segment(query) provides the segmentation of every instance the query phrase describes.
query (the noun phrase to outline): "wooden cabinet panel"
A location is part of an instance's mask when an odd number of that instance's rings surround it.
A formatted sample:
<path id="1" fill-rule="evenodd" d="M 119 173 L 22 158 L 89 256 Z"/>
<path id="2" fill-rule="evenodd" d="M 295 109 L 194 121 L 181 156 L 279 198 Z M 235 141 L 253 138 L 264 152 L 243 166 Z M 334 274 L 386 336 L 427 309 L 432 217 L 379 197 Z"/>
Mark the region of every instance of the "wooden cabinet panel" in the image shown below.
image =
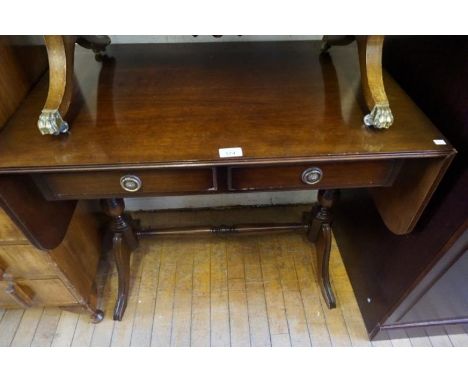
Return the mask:
<path id="1" fill-rule="evenodd" d="M 0 246 L 0 263 L 2 264 L 4 272 L 16 278 L 29 278 L 49 276 L 55 275 L 57 271 L 51 262 L 47 253 L 36 249 L 28 244 L 23 245 L 10 245 Z"/>
<path id="2" fill-rule="evenodd" d="M 400 166 L 400 161 L 394 160 L 372 160 L 374 161 L 347 162 L 333 163 L 335 162 L 322 163 L 313 163 L 285 166 L 241 167 L 233 167 L 229 168 L 228 183 L 229 189 L 238 191 L 278 189 L 323 189 L 336 187 L 345 188 L 383 186 L 387 186 L 391 184 Z M 320 179 L 314 184 L 307 184 L 303 179 L 303 173 L 309 169 L 317 170 L 321 175 Z"/>
<path id="3" fill-rule="evenodd" d="M 217 190 L 215 168 L 203 168 L 201 169 L 166 169 L 126 171 L 97 171 L 74 173 L 58 173 L 42 174 L 35 177 L 36 181 L 43 191 L 46 197 L 55 199 L 92 198 L 113 197 L 128 197 L 144 195 L 184 193 L 203 193 Z M 129 176 L 138 178 L 141 183 L 140 188 L 134 192 L 125 190 L 122 184 L 122 179 Z"/>
<path id="4" fill-rule="evenodd" d="M 28 242 L 22 233 L 16 226 L 4 210 L 0 208 L 0 244 L 4 243 L 15 242 Z"/>
<path id="5" fill-rule="evenodd" d="M 25 280 L 15 280 L 14 285 L 20 292 L 31 296 L 32 306 L 61 306 L 65 305 L 76 304 L 76 300 L 60 279 L 52 278 L 53 279 Z M 0 306 L 7 308 L 25 308 L 20 304 L 7 292 L 11 282 L 5 281 L 0 281 Z"/>

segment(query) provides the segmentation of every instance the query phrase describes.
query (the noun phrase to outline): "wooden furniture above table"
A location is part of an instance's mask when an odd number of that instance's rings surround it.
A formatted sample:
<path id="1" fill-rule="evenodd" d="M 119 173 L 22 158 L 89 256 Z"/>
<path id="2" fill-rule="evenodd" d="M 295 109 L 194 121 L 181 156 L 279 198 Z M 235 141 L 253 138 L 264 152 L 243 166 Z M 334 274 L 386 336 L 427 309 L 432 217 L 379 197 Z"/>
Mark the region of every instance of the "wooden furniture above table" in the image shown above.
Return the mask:
<path id="1" fill-rule="evenodd" d="M 66 133 L 70 126 L 64 119 L 67 115 L 72 101 L 75 46 L 76 43 L 83 47 L 94 50 L 97 59 L 101 60 L 106 48 L 112 42 L 108 36 L 45 36 L 50 69 L 49 86 L 47 98 L 37 124 L 42 135 Z M 381 129 L 387 129 L 392 125 L 394 119 L 384 87 L 382 69 L 382 53 L 384 36 L 323 36 L 322 53 L 326 53 L 333 45 L 346 45 L 356 40 L 357 44 L 361 74 L 361 85 L 369 113 L 365 115 L 364 120 L 366 126 Z"/>
<path id="2" fill-rule="evenodd" d="M 0 174 L 19 174 L 31 178 L 47 200 L 101 199 L 104 210 L 111 219 L 103 247 L 113 251 L 119 274 L 119 289 L 114 318 L 122 319 L 128 295 L 130 253 L 145 235 L 179 235 L 195 233 L 232 233 L 295 230 L 303 230 L 317 246 L 319 281 L 326 304 L 331 308 L 336 306 L 328 274 L 331 233 L 332 209 L 341 188 L 370 188 L 378 210 L 388 228 L 399 235 L 411 231 L 456 151 L 390 77 L 385 75 L 385 83 L 392 108 L 397 118 L 392 129 L 381 131 L 367 128 L 361 120 L 366 107 L 359 83 L 359 62 L 355 46 L 345 47 L 320 55 L 320 42 L 263 42 L 259 43 L 128 45 L 109 46 L 106 59 L 99 62 L 92 60 L 92 54 L 78 47 L 75 63 L 75 98 L 69 111 L 70 133 L 57 136 L 41 136 L 33 127 L 48 90 L 47 75 L 40 81 L 0 134 Z M 159 195 L 271 191 L 288 189 L 319 190 L 319 202 L 301 222 L 239 226 L 169 228 L 156 230 L 140 227 L 125 214 L 123 198 Z"/>

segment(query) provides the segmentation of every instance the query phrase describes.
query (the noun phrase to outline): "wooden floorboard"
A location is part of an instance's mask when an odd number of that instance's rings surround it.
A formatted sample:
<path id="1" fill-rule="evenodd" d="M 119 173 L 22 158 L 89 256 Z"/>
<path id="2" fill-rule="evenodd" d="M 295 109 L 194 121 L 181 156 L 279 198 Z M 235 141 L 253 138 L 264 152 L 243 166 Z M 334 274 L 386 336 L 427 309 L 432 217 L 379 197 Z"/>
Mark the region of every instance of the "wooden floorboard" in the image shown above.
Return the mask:
<path id="1" fill-rule="evenodd" d="M 444 326 L 434 326 L 425 328 L 426 333 L 429 337 L 432 346 L 439 347 L 452 347 L 453 345 L 446 331 Z"/>
<path id="2" fill-rule="evenodd" d="M 432 344 L 425 331 L 423 328 L 407 328 L 409 329 L 405 329 L 407 335 L 411 343 L 411 346 L 416 347 L 432 347 Z"/>
<path id="3" fill-rule="evenodd" d="M 15 310 L 6 310 L 0 322 L 0 346 L 10 346 L 13 339 L 20 324 L 24 311 L 19 309 Z"/>
<path id="4" fill-rule="evenodd" d="M 135 251 L 134 252 L 132 258 L 132 274 L 130 286 L 129 299 L 125 314 L 125 318 L 121 321 L 115 321 L 112 334 L 111 345 L 113 347 L 123 347 L 130 346 L 131 342 L 133 326 L 135 318 L 136 309 L 138 302 L 138 296 L 140 287 L 142 270 L 142 258 L 146 248 L 142 246 Z M 112 319 L 112 312 L 108 312 L 107 320 Z M 112 281 L 116 283 L 115 276 Z"/>
<path id="5" fill-rule="evenodd" d="M 156 298 L 152 329 L 151 346 L 170 346 L 171 341 L 172 323 L 174 303 L 174 299 L 176 276 L 176 257 L 177 249 L 176 242 L 171 239 L 161 242 L 162 250 L 160 268 L 160 274 L 158 280 L 157 294 Z"/>
<path id="6" fill-rule="evenodd" d="M 47 308 L 43 310 L 42 315 L 38 324 L 33 338 L 30 346 L 37 346 L 48 347 L 52 344 L 59 321 L 61 315 L 61 311 L 57 308 Z"/>
<path id="7" fill-rule="evenodd" d="M 193 274 L 194 258 L 194 254 L 199 252 L 196 247 L 195 241 L 192 237 L 189 241 L 191 245 L 184 246 L 182 250 L 177 252 L 177 260 L 175 280 L 175 287 L 173 307 L 173 314 L 172 318 L 170 346 L 190 346 L 191 342 L 191 328 L 192 306 Z"/>
<path id="8" fill-rule="evenodd" d="M 253 236 L 242 241 L 244 254 L 244 268 L 246 288 L 247 303 L 248 315 L 249 319 L 250 337 L 251 346 L 258 347 L 268 347 L 272 345 L 269 326 L 266 303 L 265 291 L 260 260 L 259 252 L 256 239 Z"/>
<path id="9" fill-rule="evenodd" d="M 243 241 L 232 239 L 227 244 L 226 248 L 229 302 L 230 324 L 230 331 L 231 345 L 236 347 L 240 346 L 247 347 L 251 347 L 250 334 L 250 327 L 248 311 L 248 307 L 246 289 L 245 272 L 244 257 L 247 251 L 243 245 Z"/>
<path id="10" fill-rule="evenodd" d="M 98 324 L 92 324 L 88 313 L 77 314 L 52 308 L 36 308 L 28 310 L 0 310 L 0 346 L 244 346 L 428 346 L 468 346 L 468 325 L 441 326 L 423 329 L 402 329 L 381 332 L 378 341 L 369 341 L 361 315 L 342 260 L 333 240 L 330 267 L 333 286 L 337 300 L 337 309 L 330 310 L 326 307 L 317 282 L 315 249 L 301 233 L 286 234 L 219 237 L 214 236 L 181 238 L 144 238 L 132 256 L 130 296 L 124 319 L 120 322 L 112 321 L 112 314 L 117 287 L 117 273 L 112 259 L 108 259 L 107 276 L 97 281 L 101 294 L 99 305 L 105 312 L 104 320 Z M 195 212 L 179 211 L 137 214 L 144 226 L 200 224 L 219 224 L 226 215 L 225 211 L 212 210 Z M 230 216 L 237 222 L 282 220 L 295 222 L 308 207 L 254 208 L 247 214 L 240 209 L 234 210 Z"/>
<path id="11" fill-rule="evenodd" d="M 411 342 L 405 330 L 406 329 L 392 329 L 394 330 L 389 330 L 388 333 L 391 343 L 392 341 L 392 346 L 397 347 L 412 347 Z"/>
<path id="12" fill-rule="evenodd" d="M 31 346 L 32 341 L 35 335 L 36 331 L 44 310 L 43 308 L 34 308 L 32 309 L 25 310 L 19 325 L 16 331 L 15 336 L 12 341 L 10 346 L 21 347 L 26 347 Z"/>
<path id="13" fill-rule="evenodd" d="M 143 242 L 139 245 L 144 246 L 144 257 L 142 260 L 142 272 L 135 315 L 132 332 L 130 346 L 150 346 L 153 328 L 154 317 L 154 313 L 158 288 L 161 260 L 162 249 L 158 242 L 150 246 L 148 242 Z"/>
<path id="14" fill-rule="evenodd" d="M 74 336 L 79 317 L 76 313 L 62 311 L 61 314 L 52 343 L 52 346 L 57 347 L 70 347 L 73 341 Z"/>
<path id="15" fill-rule="evenodd" d="M 281 239 L 282 247 L 282 251 L 290 254 L 293 256 L 296 274 L 300 288 L 303 306 L 309 331 L 309 335 L 312 346 L 330 346 L 332 345 L 329 331 L 327 325 L 322 304 L 322 299 L 319 292 L 317 281 L 312 262 L 316 260 L 315 255 L 315 251 L 302 235 L 284 235 Z"/>
<path id="16" fill-rule="evenodd" d="M 102 297 L 100 307 L 105 313 L 104 320 L 98 325 L 96 325 L 92 335 L 90 347 L 105 347 L 110 346 L 112 339 L 115 323 L 112 319 L 112 316 L 115 302 L 112 297 L 117 294 L 117 284 L 115 281 L 115 267 L 110 267 L 110 275 L 112 275 L 112 282 L 107 282 L 102 291 Z"/>
<path id="17" fill-rule="evenodd" d="M 464 329 L 462 325 L 447 325 L 446 327 L 445 325 L 445 330 L 453 346 L 458 347 L 468 347 L 468 336 Z"/>
<path id="18" fill-rule="evenodd" d="M 269 321 L 270 337 L 272 342 L 272 346 L 291 346 L 291 341 L 288 321 L 286 314 L 286 310 L 283 291 L 277 261 L 278 255 L 282 252 L 274 236 L 262 235 L 258 239 L 261 266 L 264 285 L 268 320 Z"/>
<path id="19" fill-rule="evenodd" d="M 201 241 L 200 253 L 194 256 L 193 273 L 192 307 L 191 312 L 191 346 L 198 347 L 205 347 L 210 346 L 211 320 L 211 260 L 209 243 L 205 241 Z"/>
<path id="20" fill-rule="evenodd" d="M 375 340 L 371 341 L 372 346 L 375 347 L 393 347 L 393 345 L 387 331 L 384 330 L 379 333 L 379 340 Z"/>
<path id="21" fill-rule="evenodd" d="M 229 298 L 227 276 L 226 241 L 218 239 L 211 242 L 211 261 L 210 273 L 211 299 L 210 322 L 211 329 L 210 342 L 211 346 L 231 346 L 230 329 Z"/>

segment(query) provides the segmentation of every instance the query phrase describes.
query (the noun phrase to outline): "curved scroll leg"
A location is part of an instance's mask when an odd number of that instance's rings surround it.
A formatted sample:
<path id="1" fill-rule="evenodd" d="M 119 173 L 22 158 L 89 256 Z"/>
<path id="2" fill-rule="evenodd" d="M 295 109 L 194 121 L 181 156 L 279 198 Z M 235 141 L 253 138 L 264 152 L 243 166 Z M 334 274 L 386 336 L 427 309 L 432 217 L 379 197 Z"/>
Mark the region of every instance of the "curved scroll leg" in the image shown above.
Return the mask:
<path id="1" fill-rule="evenodd" d="M 69 128 L 68 123 L 62 118 L 67 112 L 71 101 L 72 91 L 74 52 L 75 37 L 71 36 L 45 36 L 49 65 L 49 89 L 47 99 L 38 121 L 38 127 L 40 132 L 44 135 L 49 134 L 56 135 L 67 132 Z"/>
<path id="2" fill-rule="evenodd" d="M 383 36 L 358 36 L 357 39 L 360 63 L 362 87 L 367 106 L 370 111 L 364 118 L 365 125 L 374 127 L 378 129 L 387 129 L 393 124 L 394 118 L 390 108 L 384 85 L 382 71 L 382 53 L 384 38 Z"/>
<path id="3" fill-rule="evenodd" d="M 116 263 L 118 275 L 118 294 L 113 316 L 114 320 L 121 321 L 127 305 L 130 281 L 130 256 L 132 251 L 138 247 L 138 240 L 132 228 L 129 217 L 124 216 L 124 209 L 125 207 L 123 199 L 106 199 L 101 201 L 102 206 L 105 213 L 112 218 L 108 228 L 112 235 L 112 246 L 111 250 Z"/>
<path id="4" fill-rule="evenodd" d="M 331 247 L 331 226 L 328 222 L 321 225 L 321 230 L 316 243 L 317 255 L 317 268 L 319 280 L 319 284 L 325 301 L 329 309 L 336 308 L 336 300 L 330 283 L 329 266 Z"/>
<path id="5" fill-rule="evenodd" d="M 352 41 L 357 40 L 358 49 L 360 64 L 362 88 L 366 104 L 370 112 L 364 118 L 364 124 L 369 127 L 374 127 L 378 129 L 388 129 L 393 123 L 394 119 L 384 87 L 382 71 L 382 53 L 384 36 L 334 36 L 324 35 L 322 41 L 321 53 L 325 53 L 333 46 L 350 44 Z"/>
<path id="6" fill-rule="evenodd" d="M 317 269 L 319 282 L 323 297 L 329 309 L 336 308 L 336 300 L 331 286 L 329 272 L 329 263 L 331 247 L 331 222 L 332 220 L 331 209 L 337 198 L 337 190 L 320 190 L 318 196 L 318 205 L 313 208 L 307 234 L 309 241 L 316 244 L 317 260 Z"/>
<path id="7" fill-rule="evenodd" d="M 105 50 L 106 46 L 110 44 L 110 38 L 106 36 L 44 36 L 47 50 L 49 65 L 49 87 L 47 99 L 38 120 L 38 128 L 42 135 L 58 135 L 61 133 L 66 133 L 69 129 L 69 125 L 64 119 L 69 108 L 71 101 L 73 90 L 74 56 L 76 42 L 86 48 L 92 49 L 95 53 L 99 53 Z"/>
<path id="8" fill-rule="evenodd" d="M 121 320 L 126 309 L 129 291 L 130 273 L 130 251 L 123 239 L 123 235 L 120 233 L 114 233 L 112 252 L 116 263 L 118 275 L 118 293 L 114 311 L 113 320 Z"/>

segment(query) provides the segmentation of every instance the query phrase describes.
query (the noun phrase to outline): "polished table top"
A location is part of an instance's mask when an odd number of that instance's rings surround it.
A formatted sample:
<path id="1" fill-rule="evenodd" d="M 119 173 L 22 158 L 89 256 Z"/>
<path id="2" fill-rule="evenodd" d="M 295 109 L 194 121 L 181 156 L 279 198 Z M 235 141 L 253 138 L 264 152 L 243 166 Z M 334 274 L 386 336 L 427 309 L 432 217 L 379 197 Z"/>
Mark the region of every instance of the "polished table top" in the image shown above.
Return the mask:
<path id="1" fill-rule="evenodd" d="M 60 171 L 114 168 L 152 168 L 178 166 L 199 166 L 241 163 L 298 162 L 336 159 L 347 160 L 394 157 L 401 158 L 445 156 L 454 149 L 450 144 L 436 145 L 434 139 L 445 139 L 395 82 L 388 76 L 384 79 L 395 119 L 394 125 L 388 131 L 374 131 L 363 126 L 362 118 L 367 112 L 361 98 L 359 66 L 355 45 L 333 48 L 329 56 L 319 56 L 319 42 L 257 42 L 245 43 L 130 45 L 116 45 L 108 47 L 108 54 L 114 59 L 97 62 L 92 53 L 78 47 L 75 67 L 76 91 L 68 120 L 71 125 L 71 134 L 60 136 L 41 136 L 35 126 L 47 94 L 48 78 L 44 76 L 30 94 L 18 111 L 0 133 L 0 172 Z M 218 148 L 242 147 L 244 155 L 240 158 L 219 158 Z"/>

